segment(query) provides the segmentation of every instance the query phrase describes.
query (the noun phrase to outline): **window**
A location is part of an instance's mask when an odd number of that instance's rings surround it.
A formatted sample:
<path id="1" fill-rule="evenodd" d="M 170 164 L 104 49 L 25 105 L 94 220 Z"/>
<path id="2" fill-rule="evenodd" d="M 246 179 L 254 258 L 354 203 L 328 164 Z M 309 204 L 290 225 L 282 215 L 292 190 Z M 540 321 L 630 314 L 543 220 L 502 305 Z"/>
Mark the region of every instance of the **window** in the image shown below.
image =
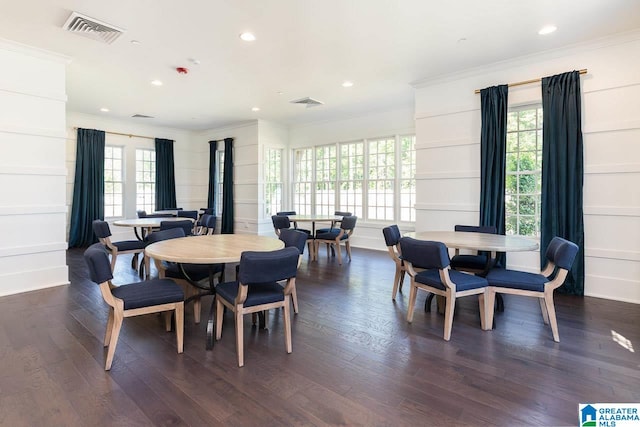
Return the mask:
<path id="1" fill-rule="evenodd" d="M 336 144 L 296 149 L 293 153 L 293 206 L 299 214 L 331 214 L 336 210 L 348 211 L 364 219 L 387 221 L 415 221 L 415 136 L 406 135 L 347 142 Z"/>
<path id="2" fill-rule="evenodd" d="M 294 150 L 294 171 L 293 194 L 293 202 L 294 210 L 299 214 L 312 214 L 313 195 L 311 190 L 313 181 L 313 148 L 304 148 Z"/>
<path id="3" fill-rule="evenodd" d="M 368 141 L 369 153 L 368 157 L 369 163 L 369 178 L 367 195 L 368 203 L 368 218 L 374 220 L 394 220 L 394 202 L 395 196 L 394 192 L 395 182 L 395 139 L 389 138 L 384 139 L 374 140 Z"/>
<path id="4" fill-rule="evenodd" d="M 265 212 L 267 216 L 275 215 L 277 212 L 282 210 L 282 190 L 283 186 L 282 179 L 282 149 L 266 148 L 265 151 Z"/>
<path id="5" fill-rule="evenodd" d="M 542 107 L 538 105 L 522 107 L 508 112 L 507 130 L 505 201 L 506 209 L 506 234 L 521 235 L 535 237 L 540 237 L 541 172 L 542 150 Z"/>
<path id="6" fill-rule="evenodd" d="M 216 212 L 217 216 L 222 214 L 223 201 L 224 173 L 224 167 L 225 151 L 217 151 L 217 170 L 218 178 L 217 176 Z"/>
<path id="7" fill-rule="evenodd" d="M 415 222 L 415 211 L 414 207 L 416 200 L 416 183 L 415 179 L 416 165 L 415 136 L 402 136 L 400 139 L 400 188 L 400 221 Z"/>
<path id="8" fill-rule="evenodd" d="M 316 161 L 315 208 L 315 213 L 322 215 L 332 215 L 335 210 L 335 192 L 337 172 L 337 151 L 335 145 L 316 147 Z"/>
<path id="9" fill-rule="evenodd" d="M 338 185 L 339 187 L 339 204 L 342 210 L 350 212 L 359 217 L 363 217 L 363 193 L 364 171 L 364 142 L 340 143 L 340 172 Z"/>
<path id="10" fill-rule="evenodd" d="M 123 148 L 114 146 L 105 146 L 104 171 L 104 215 L 106 218 L 113 217 L 123 217 Z"/>
<path id="11" fill-rule="evenodd" d="M 136 209 L 151 212 L 155 211 L 155 151 L 147 149 L 136 149 Z"/>

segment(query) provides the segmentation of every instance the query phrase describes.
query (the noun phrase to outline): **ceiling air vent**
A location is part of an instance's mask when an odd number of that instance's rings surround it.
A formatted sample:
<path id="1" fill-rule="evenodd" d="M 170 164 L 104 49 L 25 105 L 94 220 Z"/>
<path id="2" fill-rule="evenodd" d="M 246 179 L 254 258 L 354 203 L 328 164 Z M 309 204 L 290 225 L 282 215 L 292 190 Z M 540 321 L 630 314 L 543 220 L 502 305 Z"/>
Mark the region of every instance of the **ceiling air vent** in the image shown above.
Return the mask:
<path id="1" fill-rule="evenodd" d="M 131 116 L 133 118 L 155 118 L 152 116 L 144 115 L 140 114 L 136 114 Z"/>
<path id="2" fill-rule="evenodd" d="M 325 104 L 324 103 L 318 100 L 308 97 L 307 97 L 299 99 L 290 101 L 290 103 L 307 105 L 306 106 L 306 108 L 309 108 L 321 105 Z"/>
<path id="3" fill-rule="evenodd" d="M 125 30 L 119 28 L 93 18 L 86 16 L 76 12 L 72 12 L 63 27 L 64 30 L 100 41 L 109 44 L 113 43 Z"/>

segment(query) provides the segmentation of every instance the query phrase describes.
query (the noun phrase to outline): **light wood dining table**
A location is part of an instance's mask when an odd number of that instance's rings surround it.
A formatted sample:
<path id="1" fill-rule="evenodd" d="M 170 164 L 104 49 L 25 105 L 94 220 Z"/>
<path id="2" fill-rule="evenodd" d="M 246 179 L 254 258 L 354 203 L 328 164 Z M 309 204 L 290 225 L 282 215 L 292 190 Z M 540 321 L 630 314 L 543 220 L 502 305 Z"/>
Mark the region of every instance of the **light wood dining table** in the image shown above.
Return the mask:
<path id="1" fill-rule="evenodd" d="M 135 235 L 139 240 L 143 240 L 146 235 L 152 232 L 153 228 L 159 228 L 162 221 L 176 221 L 189 220 L 193 221 L 193 219 L 184 217 L 144 217 L 146 218 L 125 219 L 113 221 L 115 226 L 128 227 L 133 227 Z M 137 230 L 139 228 L 143 231 L 139 234 Z"/>
<path id="2" fill-rule="evenodd" d="M 243 251 L 272 251 L 284 248 L 284 242 L 276 238 L 271 237 L 246 234 L 216 234 L 211 235 L 192 236 L 161 241 L 148 245 L 145 249 L 145 259 L 147 271 L 149 271 L 149 259 L 153 258 L 156 266 L 159 271 L 163 268 L 161 261 L 174 262 L 180 264 L 222 264 L 239 262 Z M 214 315 L 215 303 L 215 298 L 211 305 L 207 327 L 207 338 L 206 347 L 208 351 L 213 347 Z M 215 288 L 211 279 L 207 294 L 215 295 Z"/>

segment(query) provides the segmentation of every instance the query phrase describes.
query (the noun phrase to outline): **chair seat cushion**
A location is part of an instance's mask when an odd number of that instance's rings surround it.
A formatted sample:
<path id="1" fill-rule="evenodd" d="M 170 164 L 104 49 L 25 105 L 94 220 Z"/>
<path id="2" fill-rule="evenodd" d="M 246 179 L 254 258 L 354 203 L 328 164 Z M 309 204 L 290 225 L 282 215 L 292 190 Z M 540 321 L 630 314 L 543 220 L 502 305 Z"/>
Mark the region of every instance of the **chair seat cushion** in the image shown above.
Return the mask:
<path id="1" fill-rule="evenodd" d="M 316 236 L 317 234 L 326 233 L 336 233 L 336 237 L 340 230 L 340 228 L 321 228 L 316 230 Z"/>
<path id="2" fill-rule="evenodd" d="M 269 283 L 250 284 L 247 294 L 247 298 L 244 304 L 244 307 L 248 307 L 276 302 L 284 300 L 284 288 L 276 282 L 267 282 Z M 235 282 L 226 282 L 216 286 L 216 292 L 218 296 L 232 303 L 234 302 L 238 292 L 239 283 Z"/>
<path id="3" fill-rule="evenodd" d="M 224 264 L 183 264 L 183 269 L 190 279 L 197 282 L 209 278 L 210 274 L 216 274 L 222 271 L 224 268 Z M 165 271 L 165 276 L 172 278 L 183 279 L 185 278 L 177 263 L 165 263 L 166 270 Z"/>
<path id="4" fill-rule="evenodd" d="M 481 288 L 488 286 L 487 280 L 481 277 L 469 274 L 458 272 L 450 269 L 449 274 L 452 282 L 456 284 L 456 291 L 462 291 Z M 416 282 L 428 285 L 441 290 L 446 290 L 445 285 L 440 281 L 439 269 L 430 269 L 418 273 L 415 278 Z"/>
<path id="5" fill-rule="evenodd" d="M 179 302 L 184 300 L 184 293 L 181 287 L 172 280 L 168 279 L 154 279 L 148 281 L 129 284 L 120 286 L 112 289 L 112 293 L 115 297 L 124 300 L 124 309 L 127 310 L 158 305 L 162 304 Z"/>
<path id="6" fill-rule="evenodd" d="M 130 240 L 124 241 L 113 242 L 113 245 L 117 247 L 119 252 L 121 251 L 144 250 L 147 244 L 146 242 L 138 240 Z"/>
<path id="7" fill-rule="evenodd" d="M 545 285 L 549 280 L 548 278 L 540 274 L 496 268 L 490 270 L 486 278 L 491 286 L 525 290 L 543 292 Z"/>
<path id="8" fill-rule="evenodd" d="M 338 236 L 340 233 L 340 229 L 333 229 L 334 231 L 327 232 L 325 233 L 317 232 L 315 238 L 321 240 L 335 240 Z M 348 238 L 348 234 L 345 233 L 342 237 L 341 240 L 345 240 Z"/>
<path id="9" fill-rule="evenodd" d="M 456 269 L 464 268 L 482 270 L 485 268 L 487 261 L 487 255 L 470 255 L 464 254 L 462 255 L 456 255 L 452 257 L 450 262 L 451 268 Z"/>

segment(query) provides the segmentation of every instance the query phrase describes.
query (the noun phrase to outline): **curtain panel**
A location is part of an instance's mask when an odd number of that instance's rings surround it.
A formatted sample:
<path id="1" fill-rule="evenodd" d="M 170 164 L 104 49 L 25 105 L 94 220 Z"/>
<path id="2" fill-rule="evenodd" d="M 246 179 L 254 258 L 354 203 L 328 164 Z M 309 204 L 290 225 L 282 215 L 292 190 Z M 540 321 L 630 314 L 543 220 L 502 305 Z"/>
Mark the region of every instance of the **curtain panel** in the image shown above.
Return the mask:
<path id="1" fill-rule="evenodd" d="M 544 255 L 550 241 L 557 235 L 578 244 L 579 250 L 571 270 L 563 286 L 559 288 L 560 292 L 577 295 L 584 295 L 584 235 L 583 212 L 583 140 L 581 128 L 581 100 L 579 71 L 573 71 L 542 79 L 543 126 L 541 228 L 540 254 L 542 262 L 546 262 Z"/>
<path id="2" fill-rule="evenodd" d="M 209 175 L 208 194 L 208 198 L 207 207 L 212 210 L 214 217 L 216 214 L 216 206 L 215 193 L 217 177 L 216 176 L 216 163 L 217 141 L 209 141 L 210 156 L 209 167 Z"/>
<path id="3" fill-rule="evenodd" d="M 505 185 L 506 163 L 506 144 L 508 101 L 508 85 L 500 85 L 487 88 L 481 90 L 481 178 L 480 201 L 480 213 L 479 226 L 495 226 L 499 234 L 505 235 Z M 500 265 L 506 266 L 506 254 L 498 254 L 497 261 Z"/>
<path id="4" fill-rule="evenodd" d="M 232 234 L 234 231 L 234 201 L 233 166 L 233 138 L 226 138 L 224 141 L 225 150 L 223 180 L 223 201 L 221 231 L 222 234 Z"/>
<path id="5" fill-rule="evenodd" d="M 174 163 L 173 140 L 155 138 L 156 165 L 155 184 L 155 204 L 156 210 L 173 209 L 177 207 L 176 199 L 175 182 Z"/>
<path id="6" fill-rule="evenodd" d="M 70 218 L 69 247 L 86 247 L 98 241 L 92 230 L 92 222 L 97 219 L 104 220 L 104 165 L 105 143 L 105 131 L 78 128 L 77 133 L 77 144 L 75 174 L 71 217 Z"/>

